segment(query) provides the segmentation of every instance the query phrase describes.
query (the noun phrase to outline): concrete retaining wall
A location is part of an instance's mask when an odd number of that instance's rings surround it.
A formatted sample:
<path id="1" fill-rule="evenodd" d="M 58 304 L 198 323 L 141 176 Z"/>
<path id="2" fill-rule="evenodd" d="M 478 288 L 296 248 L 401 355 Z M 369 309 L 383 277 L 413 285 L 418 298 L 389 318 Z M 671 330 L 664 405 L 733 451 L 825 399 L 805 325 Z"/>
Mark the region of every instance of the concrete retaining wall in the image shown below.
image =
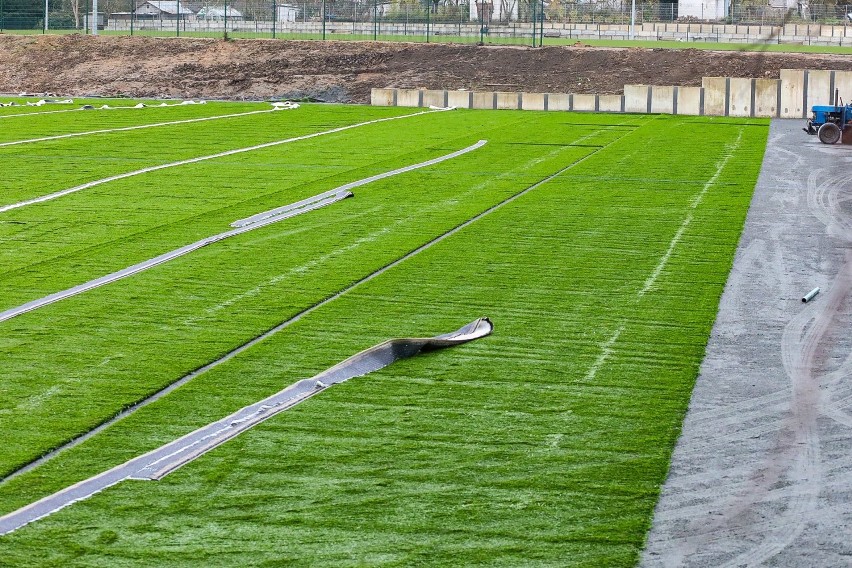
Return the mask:
<path id="1" fill-rule="evenodd" d="M 372 89 L 371 102 L 374 106 L 440 107 L 453 106 L 458 108 L 604 112 L 651 113 L 690 115 L 756 117 L 806 118 L 810 113 L 809 109 L 816 104 L 832 104 L 836 88 L 845 102 L 852 100 L 852 71 L 781 70 L 780 79 L 712 77 L 704 77 L 701 87 L 659 86 L 649 85 L 625 85 L 623 95 L 568 94 L 509 92 L 480 92 L 402 89 Z"/>

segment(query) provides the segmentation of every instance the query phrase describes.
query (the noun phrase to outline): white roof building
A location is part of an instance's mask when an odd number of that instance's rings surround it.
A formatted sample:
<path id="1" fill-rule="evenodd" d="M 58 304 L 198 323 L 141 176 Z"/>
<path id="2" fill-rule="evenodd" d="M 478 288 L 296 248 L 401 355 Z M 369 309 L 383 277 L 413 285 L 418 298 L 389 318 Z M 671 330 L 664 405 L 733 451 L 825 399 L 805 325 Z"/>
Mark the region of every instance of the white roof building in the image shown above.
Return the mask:
<path id="1" fill-rule="evenodd" d="M 183 3 L 176 0 L 148 0 L 138 5 L 135 12 L 137 16 L 142 15 L 148 15 L 154 17 L 160 17 L 172 19 L 180 18 L 184 19 L 195 13 L 190 8 Z"/>
<path id="2" fill-rule="evenodd" d="M 204 20 L 221 21 L 225 19 L 225 7 L 207 6 L 203 6 L 196 14 L 197 19 Z M 227 16 L 228 20 L 236 19 L 243 19 L 243 14 L 238 10 L 229 6 L 227 8 Z"/>

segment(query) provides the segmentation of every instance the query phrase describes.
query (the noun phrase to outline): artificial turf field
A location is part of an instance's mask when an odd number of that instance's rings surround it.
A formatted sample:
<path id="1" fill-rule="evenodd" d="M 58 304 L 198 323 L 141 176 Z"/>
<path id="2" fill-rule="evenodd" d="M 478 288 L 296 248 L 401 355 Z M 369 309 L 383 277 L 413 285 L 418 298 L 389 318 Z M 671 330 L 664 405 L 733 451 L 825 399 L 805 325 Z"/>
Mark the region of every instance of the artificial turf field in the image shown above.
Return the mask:
<path id="1" fill-rule="evenodd" d="M 493 319 L 495 334 L 477 342 L 405 361 L 331 389 L 249 431 L 157 482 L 126 481 L 0 539 L 0 564 L 85 565 L 473 565 L 632 566 L 638 558 L 698 369 L 762 160 L 769 121 L 753 119 L 486 111 L 423 112 L 416 109 L 315 105 L 268 113 L 269 104 L 210 103 L 186 106 L 45 113 L 58 107 L 0 108 L 0 208 L 117 174 L 393 117 L 399 118 L 105 182 L 52 200 L 0 212 L 0 312 L 227 230 L 231 222 L 361 179 L 489 141 L 482 148 L 445 162 L 358 187 L 353 198 L 215 244 L 144 272 L 0 323 L 0 474 L 4 477 L 132 405 L 314 305 L 330 300 L 272 336 L 26 473 L 0 482 L 0 515 L 166 443 L 391 337 L 428 336 L 450 331 L 482 315 Z M 361 280 L 472 219 L 466 226 L 365 282 Z M 91 134 L 86 132 L 165 122 L 178 124 Z M 78 136 L 9 144 L 72 133 Z"/>

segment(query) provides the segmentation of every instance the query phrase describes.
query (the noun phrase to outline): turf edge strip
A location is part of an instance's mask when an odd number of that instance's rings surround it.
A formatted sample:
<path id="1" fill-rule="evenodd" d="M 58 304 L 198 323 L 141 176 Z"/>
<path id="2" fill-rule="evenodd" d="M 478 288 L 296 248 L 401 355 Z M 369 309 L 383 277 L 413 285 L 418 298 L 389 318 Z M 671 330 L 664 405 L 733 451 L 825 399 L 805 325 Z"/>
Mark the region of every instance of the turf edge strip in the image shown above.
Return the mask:
<path id="1" fill-rule="evenodd" d="M 489 335 L 493 328 L 489 318 L 480 318 L 453 332 L 430 338 L 409 338 L 388 340 L 359 353 L 309 379 L 301 380 L 269 397 L 246 407 L 218 421 L 211 423 L 159 448 L 95 476 L 64 489 L 0 518 L 0 535 L 5 535 L 127 479 L 142 480 L 157 480 L 258 424 L 290 408 L 335 384 L 379 370 L 401 359 L 412 357 L 420 353 L 456 346 Z"/>

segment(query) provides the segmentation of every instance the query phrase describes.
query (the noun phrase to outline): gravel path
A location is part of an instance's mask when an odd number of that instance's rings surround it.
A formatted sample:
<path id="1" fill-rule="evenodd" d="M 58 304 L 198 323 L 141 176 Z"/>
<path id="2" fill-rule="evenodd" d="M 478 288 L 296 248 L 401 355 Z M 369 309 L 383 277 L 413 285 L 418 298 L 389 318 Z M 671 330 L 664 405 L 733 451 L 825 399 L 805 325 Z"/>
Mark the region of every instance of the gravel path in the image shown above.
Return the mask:
<path id="1" fill-rule="evenodd" d="M 852 146 L 826 146 L 801 131 L 802 121 L 773 121 L 764 162 L 747 221 L 683 427 L 642 560 L 642 566 L 852 566 L 852 359 L 850 330 L 852 308 Z M 806 305 L 801 297 L 818 285 L 822 292 Z"/>

